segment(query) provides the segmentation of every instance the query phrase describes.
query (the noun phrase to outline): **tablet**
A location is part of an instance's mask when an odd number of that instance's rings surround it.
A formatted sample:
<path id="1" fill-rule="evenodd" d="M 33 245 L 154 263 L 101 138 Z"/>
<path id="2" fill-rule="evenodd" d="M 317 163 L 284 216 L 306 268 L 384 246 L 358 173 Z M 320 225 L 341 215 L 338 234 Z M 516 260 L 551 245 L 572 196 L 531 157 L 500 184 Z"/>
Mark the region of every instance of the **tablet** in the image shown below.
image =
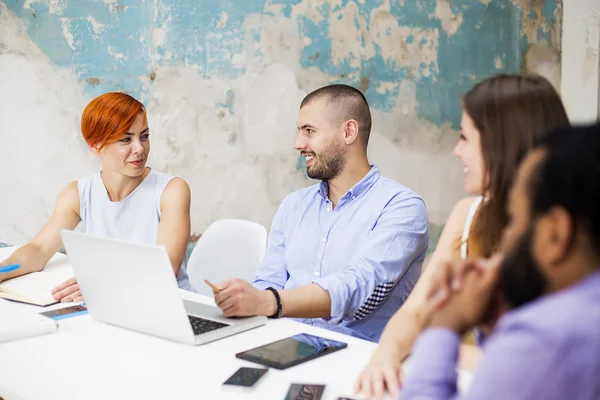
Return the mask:
<path id="1" fill-rule="evenodd" d="M 347 347 L 347 343 L 332 340 L 308 334 L 300 334 L 236 354 L 236 357 L 245 360 L 278 369 L 285 369 L 319 357 L 329 354 Z"/>

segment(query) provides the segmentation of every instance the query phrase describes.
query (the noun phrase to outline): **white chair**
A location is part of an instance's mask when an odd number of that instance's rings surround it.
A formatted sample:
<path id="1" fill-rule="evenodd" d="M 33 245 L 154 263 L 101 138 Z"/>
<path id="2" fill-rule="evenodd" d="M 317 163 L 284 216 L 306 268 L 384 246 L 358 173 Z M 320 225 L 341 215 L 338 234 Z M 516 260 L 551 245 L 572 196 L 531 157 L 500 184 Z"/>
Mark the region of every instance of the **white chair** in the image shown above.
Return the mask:
<path id="1" fill-rule="evenodd" d="M 225 219 L 217 221 L 210 225 L 202 235 L 193 250 L 188 261 L 187 270 L 191 284 L 198 293 L 213 297 L 212 289 L 203 280 L 207 279 L 214 285 L 231 278 L 238 278 L 253 282 L 256 272 L 264 256 L 266 248 L 267 234 L 265 227 L 257 223 L 244 220 Z"/>

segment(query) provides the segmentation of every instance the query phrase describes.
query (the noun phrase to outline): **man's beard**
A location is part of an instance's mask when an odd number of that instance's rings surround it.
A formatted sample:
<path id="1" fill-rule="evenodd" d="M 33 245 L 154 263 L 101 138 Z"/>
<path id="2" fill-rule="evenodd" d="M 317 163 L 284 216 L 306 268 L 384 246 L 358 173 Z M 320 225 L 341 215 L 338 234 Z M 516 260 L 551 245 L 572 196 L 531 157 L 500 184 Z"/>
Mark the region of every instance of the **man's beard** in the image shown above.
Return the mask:
<path id="1" fill-rule="evenodd" d="M 530 227 L 523 235 L 510 253 L 506 254 L 501 267 L 500 282 L 500 288 L 504 297 L 511 307 L 516 308 L 521 306 L 541 296 L 547 284 L 546 280 L 540 272 L 539 264 L 534 260 L 531 253 L 533 231 Z"/>
<path id="2" fill-rule="evenodd" d="M 346 163 L 345 152 L 341 145 L 336 140 L 332 140 L 318 156 L 315 153 L 315 160 L 313 165 L 309 168 L 307 168 L 307 174 L 311 179 L 315 179 L 325 181 L 331 180 L 339 175 L 343 169 Z"/>

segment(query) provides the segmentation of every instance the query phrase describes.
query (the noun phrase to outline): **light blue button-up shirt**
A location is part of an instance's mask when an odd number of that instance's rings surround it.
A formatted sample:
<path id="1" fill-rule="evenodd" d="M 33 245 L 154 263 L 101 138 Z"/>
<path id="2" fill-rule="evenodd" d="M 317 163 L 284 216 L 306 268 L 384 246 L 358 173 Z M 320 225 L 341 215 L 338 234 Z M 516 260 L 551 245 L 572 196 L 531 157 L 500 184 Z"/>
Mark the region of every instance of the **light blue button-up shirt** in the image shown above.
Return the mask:
<path id="1" fill-rule="evenodd" d="M 405 301 L 420 275 L 422 265 L 429 242 L 428 220 L 425 204 L 419 196 L 399 183 L 381 176 L 377 167 L 372 167 L 369 173 L 343 196 L 334 209 L 328 197 L 328 184 L 324 182 L 290 194 L 283 201 L 272 223 L 266 254 L 253 285 L 258 288 L 292 289 L 316 283 L 329 293 L 331 300 L 331 313 L 328 319 L 301 319 L 305 323 L 338 331 L 372 341 L 378 341 L 387 322 Z"/>

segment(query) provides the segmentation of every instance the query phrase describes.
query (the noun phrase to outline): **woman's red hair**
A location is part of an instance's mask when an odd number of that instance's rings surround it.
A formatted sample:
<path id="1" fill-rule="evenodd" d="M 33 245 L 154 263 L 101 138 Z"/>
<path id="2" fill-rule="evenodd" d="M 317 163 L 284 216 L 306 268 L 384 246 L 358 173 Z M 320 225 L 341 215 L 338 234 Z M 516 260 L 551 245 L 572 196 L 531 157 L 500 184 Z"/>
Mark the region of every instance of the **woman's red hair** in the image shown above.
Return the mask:
<path id="1" fill-rule="evenodd" d="M 110 92 L 101 95 L 92 100 L 85 108 L 82 114 L 81 123 L 81 131 L 84 138 L 90 147 L 96 147 L 99 152 L 105 145 L 115 142 L 123 138 L 132 125 L 139 114 L 142 113 L 146 119 L 145 109 L 142 103 L 127 94 L 118 92 Z"/>

